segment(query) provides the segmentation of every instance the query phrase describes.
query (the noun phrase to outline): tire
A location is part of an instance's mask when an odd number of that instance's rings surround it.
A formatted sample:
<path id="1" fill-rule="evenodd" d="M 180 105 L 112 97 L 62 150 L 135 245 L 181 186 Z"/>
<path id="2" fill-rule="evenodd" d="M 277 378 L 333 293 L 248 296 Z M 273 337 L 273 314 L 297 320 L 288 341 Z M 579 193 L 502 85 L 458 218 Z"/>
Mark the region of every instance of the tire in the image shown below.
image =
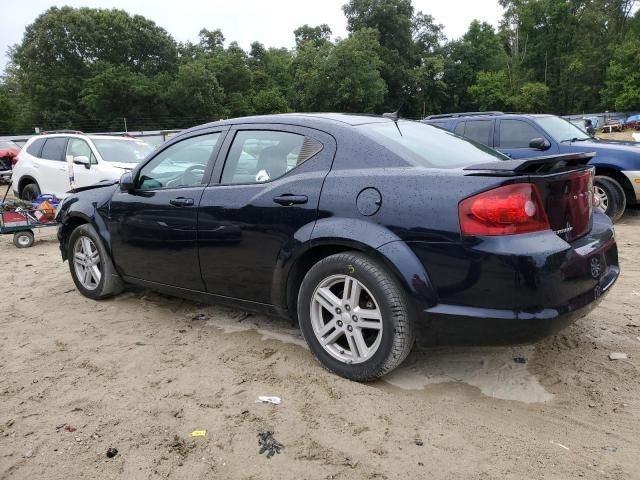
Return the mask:
<path id="1" fill-rule="evenodd" d="M 29 230 L 24 230 L 26 231 L 21 231 L 14 233 L 13 241 L 14 245 L 18 248 L 29 248 L 33 246 L 34 242 L 34 235 L 33 231 Z"/>
<path id="2" fill-rule="evenodd" d="M 22 200 L 29 201 L 35 201 L 35 200 L 41 192 L 39 187 L 37 183 L 30 183 L 23 187 L 20 197 Z"/>
<path id="3" fill-rule="evenodd" d="M 626 208 L 626 196 L 624 190 L 618 182 L 612 178 L 607 176 L 596 176 L 594 182 L 596 194 L 600 194 L 602 206 L 604 209 L 606 214 L 615 222 L 621 218 Z"/>
<path id="4" fill-rule="evenodd" d="M 351 380 L 366 382 L 377 379 L 399 366 L 409 354 L 415 339 L 414 326 L 410 317 L 409 304 L 401 286 L 388 270 L 379 263 L 360 253 L 346 252 L 329 256 L 315 264 L 306 274 L 299 292 L 297 309 L 302 333 L 310 349 L 322 365 L 330 371 Z M 348 285 L 359 285 L 356 302 L 343 292 L 349 289 Z M 335 339 L 325 347 L 320 339 Z M 319 292 L 323 294 L 322 301 L 317 301 Z M 373 329 L 364 325 L 380 324 Z M 332 298 L 333 304 L 324 298 Z M 335 296 L 327 295 L 327 290 Z"/>
<path id="5" fill-rule="evenodd" d="M 93 227 L 87 223 L 77 227 L 70 235 L 66 248 L 70 272 L 77 289 L 86 297 L 96 300 L 104 299 L 119 294 L 123 289 L 123 282 L 114 267 L 111 259 L 99 236 Z M 101 275 L 97 275 L 93 266 L 97 268 Z M 83 258 L 76 258 L 76 254 L 81 254 Z M 87 270 L 92 271 L 84 275 Z M 88 256 L 87 251 L 91 252 Z"/>

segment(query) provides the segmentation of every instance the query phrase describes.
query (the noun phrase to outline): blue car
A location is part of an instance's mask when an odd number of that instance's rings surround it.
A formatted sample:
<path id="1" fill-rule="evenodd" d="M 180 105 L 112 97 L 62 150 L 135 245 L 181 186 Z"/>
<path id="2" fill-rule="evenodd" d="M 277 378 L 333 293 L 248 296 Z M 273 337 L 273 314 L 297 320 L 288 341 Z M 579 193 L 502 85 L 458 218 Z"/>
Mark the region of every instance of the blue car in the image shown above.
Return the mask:
<path id="1" fill-rule="evenodd" d="M 619 275 L 617 248 L 611 220 L 593 205 L 593 168 L 587 165 L 590 154 L 558 155 L 532 160 L 509 160 L 496 151 L 446 131 L 417 122 L 380 117 L 331 114 L 290 114 L 227 120 L 193 128 L 175 136 L 117 182 L 79 188 L 66 197 L 58 212 L 60 248 L 78 291 L 95 301 L 117 294 L 129 285 L 138 285 L 203 302 L 223 303 L 287 317 L 299 325 L 310 350 L 325 367 L 347 378 L 360 381 L 374 380 L 397 367 L 407 357 L 417 338 L 431 340 L 457 334 L 478 342 L 530 341 L 558 330 L 590 312 L 610 289 Z M 197 162 L 175 160 L 196 157 Z"/>
<path id="2" fill-rule="evenodd" d="M 640 200 L 640 143 L 597 139 L 591 137 L 570 122 L 554 115 L 518 114 L 505 114 L 501 112 L 472 112 L 429 116 L 423 122 L 441 127 L 459 134 L 502 152 L 509 157 L 515 159 L 571 153 L 595 152 L 596 156 L 588 163 L 595 167 L 595 189 L 607 214 L 615 221 L 622 216 L 627 205 L 636 205 Z"/>

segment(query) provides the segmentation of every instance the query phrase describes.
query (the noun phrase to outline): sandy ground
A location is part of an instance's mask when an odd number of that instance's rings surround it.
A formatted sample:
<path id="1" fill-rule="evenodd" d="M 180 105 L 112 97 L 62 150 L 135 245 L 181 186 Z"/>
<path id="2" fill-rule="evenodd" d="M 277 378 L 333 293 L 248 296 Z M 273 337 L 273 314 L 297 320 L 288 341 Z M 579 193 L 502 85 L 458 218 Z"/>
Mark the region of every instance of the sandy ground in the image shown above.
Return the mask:
<path id="1" fill-rule="evenodd" d="M 356 384 L 329 374 L 316 363 L 296 330 L 285 322 L 234 310 L 163 297 L 147 291 L 125 293 L 109 301 L 93 302 L 77 294 L 52 232 L 44 230 L 33 249 L 17 250 L 8 236 L 0 237 L 0 479 L 112 479 L 203 478 L 238 479 L 640 479 L 640 257 L 640 210 L 633 211 L 616 224 L 623 275 L 603 304 L 578 324 L 533 346 L 502 348 L 440 348 L 415 351 L 401 368 L 385 380 L 370 384 Z M 259 454 L 257 433 L 270 429 L 285 448 L 271 459 Z M 258 395 L 281 396 L 280 406 L 256 403 Z M 609 352 L 626 352 L 628 360 L 609 361 Z M 205 428 L 207 436 L 191 438 L 190 431 Z M 119 452 L 112 460 L 105 455 L 110 446 Z M 191 320 L 198 312 L 206 315 L 208 320 Z M 526 364 L 512 361 L 516 356 L 526 357 Z"/>

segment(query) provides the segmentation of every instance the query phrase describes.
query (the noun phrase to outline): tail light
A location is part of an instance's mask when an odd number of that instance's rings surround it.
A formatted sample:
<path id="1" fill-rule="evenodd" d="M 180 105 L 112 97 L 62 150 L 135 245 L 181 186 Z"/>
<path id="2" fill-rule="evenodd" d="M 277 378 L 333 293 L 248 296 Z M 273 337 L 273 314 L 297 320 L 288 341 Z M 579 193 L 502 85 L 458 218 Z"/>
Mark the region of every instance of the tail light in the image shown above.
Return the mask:
<path id="1" fill-rule="evenodd" d="M 18 162 L 18 155 L 16 155 L 11 158 L 11 164 L 12 168 L 14 168 Z"/>
<path id="2" fill-rule="evenodd" d="M 496 188 L 465 199 L 459 205 L 459 218 L 462 235 L 508 235 L 547 230 L 551 228 L 542 204 L 540 194 L 536 185 L 528 183 L 517 183 Z"/>

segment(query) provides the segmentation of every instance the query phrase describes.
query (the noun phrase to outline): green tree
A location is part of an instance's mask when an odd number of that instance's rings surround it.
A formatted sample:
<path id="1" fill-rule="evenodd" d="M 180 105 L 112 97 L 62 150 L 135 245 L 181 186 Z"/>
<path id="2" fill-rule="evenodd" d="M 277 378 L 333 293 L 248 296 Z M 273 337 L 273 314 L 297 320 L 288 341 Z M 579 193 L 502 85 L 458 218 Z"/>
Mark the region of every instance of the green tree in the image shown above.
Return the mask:
<path id="1" fill-rule="evenodd" d="M 507 109 L 511 104 L 511 95 L 508 77 L 506 71 L 499 71 L 495 72 L 479 72 L 477 78 L 477 82 L 473 85 L 469 87 L 469 94 L 481 110 L 502 110 Z"/>
<path id="2" fill-rule="evenodd" d="M 606 73 L 606 79 L 605 86 L 602 92 L 603 99 L 606 105 L 610 106 L 619 111 L 635 111 L 640 110 L 640 38 L 634 35 L 629 35 L 628 39 L 613 49 L 613 54 Z"/>
<path id="3" fill-rule="evenodd" d="M 548 111 L 549 93 L 549 87 L 543 83 L 537 82 L 528 82 L 523 85 L 516 96 L 512 98 L 511 105 L 515 110 L 533 113 L 542 113 Z"/>
<path id="4" fill-rule="evenodd" d="M 266 90 L 260 90 L 253 98 L 252 103 L 254 112 L 259 115 L 266 114 L 285 113 L 289 110 L 287 99 L 282 95 L 278 89 L 274 88 Z"/>
<path id="5" fill-rule="evenodd" d="M 294 30 L 296 48 L 299 48 L 308 42 L 312 42 L 317 45 L 330 41 L 332 32 L 328 25 L 324 24 L 318 26 L 312 27 L 306 24 Z"/>

